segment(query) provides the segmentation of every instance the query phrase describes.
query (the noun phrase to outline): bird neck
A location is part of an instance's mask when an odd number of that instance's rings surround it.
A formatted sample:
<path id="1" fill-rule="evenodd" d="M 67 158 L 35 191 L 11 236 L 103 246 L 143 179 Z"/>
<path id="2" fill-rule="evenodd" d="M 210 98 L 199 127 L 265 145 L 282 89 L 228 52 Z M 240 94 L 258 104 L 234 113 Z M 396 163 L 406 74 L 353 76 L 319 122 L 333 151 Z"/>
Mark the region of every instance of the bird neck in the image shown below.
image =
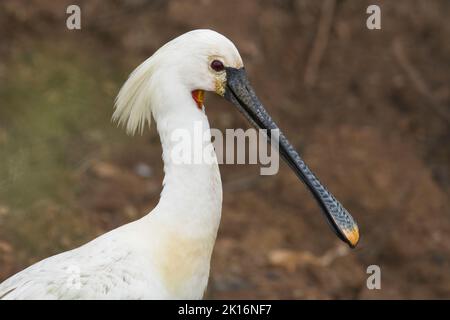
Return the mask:
<path id="1" fill-rule="evenodd" d="M 163 188 L 158 206 L 155 210 L 161 220 L 172 225 L 182 232 L 198 235 L 204 232 L 209 236 L 215 237 L 220 220 L 222 201 L 222 185 L 216 155 L 213 148 L 208 120 L 204 112 L 199 109 L 189 94 L 188 104 L 184 104 L 182 108 L 172 108 L 177 101 L 165 101 L 166 105 L 165 110 L 154 115 L 162 146 L 165 177 L 163 181 Z"/>
<path id="2" fill-rule="evenodd" d="M 156 123 L 162 146 L 165 175 L 160 200 L 157 206 L 136 225 L 142 226 L 140 235 L 149 241 L 141 241 L 156 271 L 160 276 L 164 287 L 173 298 L 184 299 L 191 297 L 202 297 L 208 279 L 211 257 L 220 221 L 222 202 L 222 186 L 216 156 L 212 146 L 208 120 L 203 111 L 199 109 L 189 90 L 176 90 L 172 84 L 172 92 L 164 92 L 165 85 L 152 96 L 152 114 Z M 206 147 L 213 161 L 204 157 Z"/>

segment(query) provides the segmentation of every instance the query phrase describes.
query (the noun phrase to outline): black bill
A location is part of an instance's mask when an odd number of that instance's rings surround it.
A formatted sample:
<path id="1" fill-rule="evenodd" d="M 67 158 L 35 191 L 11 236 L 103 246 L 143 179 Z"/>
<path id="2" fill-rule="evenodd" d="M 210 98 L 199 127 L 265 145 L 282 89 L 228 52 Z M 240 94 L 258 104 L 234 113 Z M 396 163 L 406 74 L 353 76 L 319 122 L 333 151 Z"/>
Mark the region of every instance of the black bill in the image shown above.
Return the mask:
<path id="1" fill-rule="evenodd" d="M 320 182 L 292 146 L 262 105 L 249 83 L 246 74 L 245 69 L 226 68 L 227 82 L 227 86 L 224 97 L 235 105 L 254 126 L 261 129 L 267 129 L 268 140 L 272 139 L 270 129 L 278 129 L 278 134 L 279 146 L 279 152 L 299 178 L 304 182 L 323 210 L 328 221 L 339 238 L 348 244 L 352 249 L 356 246 L 359 240 L 359 230 L 357 224 L 348 212 Z"/>

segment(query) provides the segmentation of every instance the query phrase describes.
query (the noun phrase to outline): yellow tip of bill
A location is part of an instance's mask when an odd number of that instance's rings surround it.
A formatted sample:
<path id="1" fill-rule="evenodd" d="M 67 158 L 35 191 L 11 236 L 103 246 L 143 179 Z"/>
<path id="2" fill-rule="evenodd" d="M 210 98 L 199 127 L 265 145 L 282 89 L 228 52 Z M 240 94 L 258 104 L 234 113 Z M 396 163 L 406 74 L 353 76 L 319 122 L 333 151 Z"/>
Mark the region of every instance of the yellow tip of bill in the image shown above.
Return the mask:
<path id="1" fill-rule="evenodd" d="M 355 224 L 353 228 L 350 230 L 343 230 L 343 231 L 348 243 L 351 248 L 355 248 L 359 241 L 359 229 L 357 225 Z"/>

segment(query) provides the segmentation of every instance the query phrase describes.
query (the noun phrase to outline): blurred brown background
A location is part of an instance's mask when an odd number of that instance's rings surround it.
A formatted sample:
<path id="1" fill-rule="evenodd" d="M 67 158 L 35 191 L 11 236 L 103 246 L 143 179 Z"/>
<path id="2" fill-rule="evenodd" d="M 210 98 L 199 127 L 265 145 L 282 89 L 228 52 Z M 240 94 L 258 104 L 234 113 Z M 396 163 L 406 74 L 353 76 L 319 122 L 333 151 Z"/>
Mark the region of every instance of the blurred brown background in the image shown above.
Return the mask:
<path id="1" fill-rule="evenodd" d="M 314 200 L 285 164 L 276 176 L 260 176 L 258 166 L 222 165 L 224 200 L 222 221 L 214 253 L 207 298 L 358 298 L 450 298 L 450 209 L 448 199 L 450 188 L 449 156 L 450 92 L 450 2 L 445 0 L 422 1 L 296 0 L 230 1 L 144 1 L 43 1 L 1 1 L 0 10 L 0 280 L 45 257 L 79 245 L 106 231 L 142 216 L 157 204 L 162 178 L 161 148 L 154 126 L 141 137 L 128 137 L 110 122 L 115 95 L 131 71 L 165 42 L 187 31 L 198 28 L 211 28 L 232 39 L 241 53 L 254 86 L 270 113 L 321 179 L 359 221 L 362 239 L 357 249 L 349 250 L 331 232 Z M 206 103 L 211 126 L 223 129 L 249 126 L 233 106 L 210 94 Z M 82 12 L 82 31 L 66 30 L 66 7 L 70 4 L 79 4 Z M 382 30 L 371 31 L 366 28 L 366 7 L 371 4 L 381 5 Z M 382 273 L 381 290 L 367 290 L 366 285 L 366 267 L 372 264 L 380 265 Z"/>

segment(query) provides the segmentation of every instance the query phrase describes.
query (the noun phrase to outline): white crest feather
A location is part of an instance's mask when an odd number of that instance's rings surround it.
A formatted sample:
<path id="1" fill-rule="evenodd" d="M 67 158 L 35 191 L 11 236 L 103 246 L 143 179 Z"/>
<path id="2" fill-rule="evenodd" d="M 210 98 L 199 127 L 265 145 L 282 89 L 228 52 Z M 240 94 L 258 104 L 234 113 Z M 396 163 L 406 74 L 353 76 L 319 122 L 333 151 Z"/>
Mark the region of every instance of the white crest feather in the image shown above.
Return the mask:
<path id="1" fill-rule="evenodd" d="M 134 70 L 120 90 L 115 102 L 115 110 L 112 117 L 113 121 L 116 121 L 120 125 L 126 126 L 127 134 L 134 135 L 138 130 L 141 135 L 144 130 L 146 121 L 150 127 L 151 122 L 150 89 L 153 65 L 153 56 L 149 58 Z"/>

